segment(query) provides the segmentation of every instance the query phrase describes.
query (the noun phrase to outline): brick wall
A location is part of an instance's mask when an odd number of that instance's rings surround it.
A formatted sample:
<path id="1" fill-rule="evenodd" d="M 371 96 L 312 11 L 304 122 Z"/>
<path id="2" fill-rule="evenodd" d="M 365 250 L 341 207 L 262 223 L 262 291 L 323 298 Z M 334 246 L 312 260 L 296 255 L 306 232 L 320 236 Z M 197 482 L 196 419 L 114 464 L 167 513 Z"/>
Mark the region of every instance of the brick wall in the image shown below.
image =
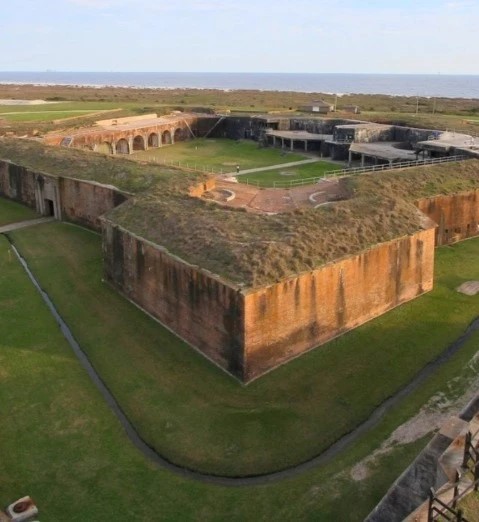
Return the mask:
<path id="1" fill-rule="evenodd" d="M 101 231 L 100 216 L 125 201 L 128 196 L 115 188 L 93 182 L 76 180 L 71 178 L 51 176 L 47 174 L 38 172 L 4 161 L 0 161 L 0 195 L 19 202 L 34 209 L 40 213 L 44 213 L 45 208 L 43 200 L 47 198 L 54 202 L 56 217 L 82 225 L 97 231 Z"/>
<path id="2" fill-rule="evenodd" d="M 88 227 L 97 231 L 101 230 L 100 216 L 127 200 L 126 195 L 112 187 L 101 185 L 94 183 L 81 181 L 69 178 L 60 178 L 59 180 L 62 215 L 63 219 Z"/>
<path id="3" fill-rule="evenodd" d="M 417 207 L 432 220 L 438 224 L 436 231 L 436 245 L 438 246 L 456 242 L 471 237 L 479 235 L 479 190 L 472 190 L 472 191 L 446 196 L 439 196 L 421 199 L 416 202 Z"/>
<path id="4" fill-rule="evenodd" d="M 244 309 L 244 298 L 238 290 L 203 271 L 184 262 L 158 247 L 104 220 L 103 225 L 103 246 L 105 262 L 105 278 L 128 297 L 174 332 L 223 368 L 240 379 L 243 379 Z"/>
<path id="5" fill-rule="evenodd" d="M 434 256 L 434 227 L 409 236 L 380 245 L 363 253 L 325 266 L 311 272 L 250 293 L 246 296 L 245 311 L 245 376 L 248 380 L 375 317 L 423 293 L 431 290 L 433 286 Z"/>

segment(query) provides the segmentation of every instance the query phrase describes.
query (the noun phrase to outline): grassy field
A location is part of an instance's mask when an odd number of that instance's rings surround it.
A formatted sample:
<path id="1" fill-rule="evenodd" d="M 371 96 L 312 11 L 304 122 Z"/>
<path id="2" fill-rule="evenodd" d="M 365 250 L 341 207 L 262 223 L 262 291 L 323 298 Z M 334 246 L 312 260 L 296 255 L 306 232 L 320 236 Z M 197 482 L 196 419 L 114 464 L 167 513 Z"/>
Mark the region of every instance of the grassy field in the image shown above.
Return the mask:
<path id="1" fill-rule="evenodd" d="M 59 110 L 63 111 L 84 110 L 110 110 L 122 107 L 122 112 L 115 113 L 116 117 L 154 112 L 163 113 L 173 110 L 210 110 L 253 113 L 270 112 L 288 114 L 293 114 L 301 106 L 309 104 L 312 100 L 320 98 L 331 104 L 335 101 L 334 94 L 269 91 L 239 90 L 223 91 L 211 89 L 162 89 L 107 87 L 102 88 L 66 86 L 0 85 L 0 98 L 15 99 L 41 99 L 64 102 L 46 106 L 17 106 L 19 111 L 34 111 Z M 417 97 L 350 94 L 338 98 L 338 113 L 330 113 L 330 117 L 369 119 L 386 123 L 406 123 L 412 126 L 477 132 L 477 126 L 467 123 L 478 116 L 479 105 L 476 99 L 427 98 L 419 98 L 419 115 L 415 116 Z M 50 122 L 60 118 L 46 114 L 29 116 L 7 116 L 9 129 L 15 129 L 18 134 L 30 133 L 34 130 L 45 132 L 58 128 Z M 357 116 L 340 110 L 347 105 L 358 105 L 363 112 Z M 85 119 L 71 122 L 71 126 L 91 124 L 93 120 Z M 0 107 L 0 112 L 7 112 L 17 110 L 14 106 Z"/>
<path id="2" fill-rule="evenodd" d="M 182 166 L 194 167 L 211 171 L 212 169 L 216 172 L 235 172 L 237 164 L 242 169 L 246 169 L 274 165 L 303 160 L 306 156 L 296 153 L 290 153 L 282 154 L 281 149 L 265 148 L 259 148 L 258 143 L 248 140 L 237 141 L 226 139 L 198 139 L 184 142 L 179 142 L 172 146 L 135 152 L 132 158 L 142 160 L 153 160 L 159 162 L 176 163 L 180 162 Z"/>
<path id="3" fill-rule="evenodd" d="M 463 509 L 465 518 L 470 522 L 479 522 L 479 493 L 472 493 L 467 496 L 465 500 L 459 506 Z"/>
<path id="4" fill-rule="evenodd" d="M 266 187 L 272 187 L 279 184 L 282 186 L 290 180 L 305 179 L 324 176 L 326 172 L 337 170 L 344 168 L 339 164 L 326 161 L 319 161 L 319 162 L 308 164 L 287 168 L 286 166 L 279 169 L 238 176 L 238 181 Z"/>
<path id="5" fill-rule="evenodd" d="M 331 513 L 336 513 L 335 520 L 361 520 L 384 489 L 383 481 L 391 481 L 422 443 L 399 448 L 381 462 L 385 465 L 386 473 L 373 472 L 363 483 L 350 483 L 346 477 L 336 480 L 332 488 L 342 488 L 341 502 L 331 494 L 328 478 L 335 470 L 330 468 L 296 479 L 265 487 L 225 489 L 184 480 L 152 466 L 136 451 L 76 360 L 43 302 L 10 250 L 7 241 L 0 237 L 0 365 L 0 406 L 2 413 L 2 435 L 0 439 L 0 506 L 4 505 L 26 494 L 32 495 L 40 509 L 39 519 L 53 522 L 114 521 L 183 521 L 310 520 L 329 521 Z M 368 495 L 358 495 L 365 487 Z M 349 508 L 354 502 L 355 510 Z"/>
<path id="6" fill-rule="evenodd" d="M 289 466 L 315 455 L 367 417 L 373 408 L 407 382 L 416 372 L 463 332 L 466 326 L 479 313 L 479 297 L 466 297 L 455 292 L 455 286 L 466 280 L 479 278 L 479 268 L 475 260 L 479 254 L 479 240 L 472 240 L 453 247 L 445 247 L 437 251 L 436 287 L 433 292 L 405 305 L 278 369 L 246 387 L 241 386 L 122 298 L 112 288 L 101 284 L 101 254 L 99 237 L 87 231 L 62 224 L 51 224 L 15 232 L 13 238 L 63 315 L 98 370 L 146 439 L 160 451 L 176 462 L 206 471 L 228 474 L 260 473 Z"/>
<path id="7" fill-rule="evenodd" d="M 15 128 L 20 132 L 25 128 L 28 132 L 29 124 L 36 124 L 40 130 L 53 130 L 60 125 L 73 127 L 86 126 L 93 124 L 95 120 L 152 112 L 164 113 L 165 109 L 161 107 L 145 107 L 141 101 L 120 103 L 113 101 L 61 101 L 63 102 L 34 105 L 0 105 L 0 120 L 4 120 L 11 128 Z"/>
<path id="8" fill-rule="evenodd" d="M 41 111 L 29 112 L 7 113 L 0 113 L 0 118 L 12 122 L 29 122 L 58 120 L 66 118 L 71 118 L 76 116 L 80 117 L 92 114 L 92 112 L 87 110 L 80 110 L 76 111 Z"/>
<path id="9" fill-rule="evenodd" d="M 382 123 L 390 123 L 421 128 L 437 129 L 468 133 L 473 133 L 477 134 L 478 130 L 477 125 L 473 124 L 474 117 L 468 116 L 461 114 L 433 114 L 429 112 L 420 113 L 417 115 L 413 112 L 379 111 L 364 111 L 357 117 L 362 120 L 372 121 Z"/>
<path id="10" fill-rule="evenodd" d="M 40 216 L 34 211 L 27 207 L 6 199 L 0 197 L 0 226 L 6 225 L 12 223 L 25 220 L 38 218 Z"/>
<path id="11" fill-rule="evenodd" d="M 429 438 L 422 438 L 411 444 L 398 444 L 368 465 L 366 477 L 360 481 L 351 480 L 350 467 L 380 445 L 398 423 L 406 421 L 432 394 L 442 391 L 441 400 L 447 401 L 460 394 L 474 372 L 469 360 L 478 350 L 479 335 L 474 337 L 454 359 L 401 406 L 390 412 L 379 426 L 332 463 L 293 479 L 266 486 L 228 489 L 184 480 L 152 466 L 134 449 L 75 359 L 38 295 L 11 254 L 6 241 L 0 237 L 0 369 L 0 407 L 4 414 L 0 444 L 0 505 L 24 494 L 31 494 L 40 506 L 40 518 L 54 522 L 91 520 L 144 521 L 159 518 L 166 521 L 187 520 L 237 521 L 300 520 L 360 522 Z M 109 292 L 98 285 L 97 261 L 90 247 L 98 248 L 98 237 L 80 229 L 63 225 L 47 225 L 40 228 L 42 235 L 27 230 L 15 235 L 28 255 L 71 237 L 63 249 L 43 253 L 39 262 L 29 260 L 68 320 L 79 303 L 68 306 L 77 289 L 84 287 L 79 300 L 89 297 L 85 286 L 96 286 L 99 291 L 95 300 L 88 303 L 93 315 L 99 312 L 98 323 L 113 315 L 123 315 L 123 321 L 136 325 L 134 349 L 146 365 L 153 362 L 159 372 L 158 363 L 142 347 L 150 320 L 140 319 L 142 315 L 120 298 L 104 300 Z M 165 388 L 165 397 L 149 414 L 151 423 L 170 402 L 182 402 L 185 416 L 179 429 L 188 430 L 187 413 L 194 415 L 197 407 L 205 415 L 210 415 L 209 402 L 218 402 L 218 408 L 227 409 L 229 380 L 192 352 L 177 345 L 161 357 L 160 363 L 168 366 L 156 375 L 160 380 L 147 379 L 147 387 Z M 478 273 L 470 258 L 479 250 L 478 240 L 438 250 L 441 290 L 430 304 L 444 310 L 442 304 L 445 296 L 450 305 L 451 290 L 457 282 Z M 119 378 L 133 395 L 142 382 L 135 373 L 139 366 L 131 367 L 127 378 L 123 379 L 124 351 L 133 339 L 117 344 L 115 354 L 105 342 L 106 337 L 96 336 L 96 352 L 104 352 L 105 364 L 112 366 L 111 374 L 120 371 Z M 83 323 L 74 325 L 75 334 L 83 340 L 91 327 L 98 334 L 97 325 L 81 311 Z M 68 282 L 65 276 L 66 266 L 74 267 L 73 258 L 85 250 L 78 263 L 84 269 Z M 298 388 L 293 407 L 306 400 L 314 385 L 310 377 L 304 390 Z M 65 299 L 58 299 L 61 285 L 52 284 L 52 261 L 63 288 Z M 304 366 L 313 364 L 310 374 L 319 371 L 314 361 L 318 351 L 304 359 Z M 283 378 L 292 377 L 297 370 L 306 377 L 299 359 Z M 429 318 L 429 334 L 442 323 L 443 317 Z M 176 390 L 171 389 L 168 375 L 174 373 L 180 381 Z M 284 453 L 300 441 L 284 437 Z M 221 430 L 221 418 L 210 418 L 210 429 Z M 387 363 L 398 368 L 403 358 L 399 352 Z M 380 356 L 381 342 L 374 335 L 369 340 Z M 155 352 L 165 352 L 164 339 L 158 338 Z M 360 352 L 366 365 L 374 363 L 374 356 Z M 422 318 L 416 310 L 417 333 L 421 337 Z M 114 335 L 111 322 L 106 321 L 104 335 Z M 331 393 L 315 399 L 318 409 Z M 232 469 L 236 457 L 230 455 L 227 459 Z M 75 281 L 85 276 L 89 280 L 80 285 Z M 394 352 L 394 345 L 388 335 L 388 347 Z M 192 402 L 191 391 L 197 391 L 198 397 Z M 234 383 L 240 394 L 248 391 Z M 461 307 L 456 301 L 454 318 Z M 116 339 L 117 343 L 125 332 L 121 330 Z M 270 397 L 268 401 L 272 406 L 277 397 Z M 343 397 L 336 390 L 337 403 Z M 271 423 L 271 417 L 265 415 L 265 423 Z M 176 443 L 181 446 L 184 438 L 177 438 Z M 204 381 L 209 372 L 215 376 Z M 168 430 L 167 424 L 157 429 Z M 388 365 L 381 369 L 388 374 Z M 412 352 L 417 344 L 412 340 Z"/>

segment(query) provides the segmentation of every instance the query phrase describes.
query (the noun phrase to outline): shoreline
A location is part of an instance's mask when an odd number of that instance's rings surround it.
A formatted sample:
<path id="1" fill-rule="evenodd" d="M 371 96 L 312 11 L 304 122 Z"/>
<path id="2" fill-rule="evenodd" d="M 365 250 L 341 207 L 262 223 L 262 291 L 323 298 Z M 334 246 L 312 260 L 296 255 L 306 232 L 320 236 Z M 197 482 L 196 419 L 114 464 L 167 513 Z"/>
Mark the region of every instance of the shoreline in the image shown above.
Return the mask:
<path id="1" fill-rule="evenodd" d="M 106 84 L 81 83 L 43 82 L 22 82 L 0 81 L 0 86 L 13 87 L 31 87 L 35 88 L 50 87 L 62 87 L 74 89 L 95 89 L 99 90 L 106 89 L 126 89 L 134 91 L 183 91 L 185 92 L 192 91 L 200 93 L 205 92 L 238 93 L 252 93 L 256 92 L 263 93 L 288 94 L 324 96 L 335 96 L 339 98 L 351 96 L 377 97 L 378 96 L 391 98 L 424 99 L 430 100 L 433 99 L 456 100 L 472 101 L 479 100 L 479 97 L 452 96 L 440 95 L 417 95 L 394 93 L 396 94 L 377 92 L 373 93 L 363 92 L 338 92 L 298 90 L 265 89 L 257 88 L 231 88 L 209 87 L 160 86 L 148 85 Z"/>
<path id="2" fill-rule="evenodd" d="M 216 91 L 221 93 L 242 92 L 275 93 L 341 96 L 387 96 L 393 98 L 431 98 L 479 100 L 479 74 L 456 75 L 448 74 L 322 73 L 259 73 L 243 72 L 239 73 L 197 72 L 131 72 L 57 71 L 0 71 L 0 85 L 7 86 L 60 87 L 100 89 L 116 89 L 168 91 L 188 91 L 197 92 Z"/>

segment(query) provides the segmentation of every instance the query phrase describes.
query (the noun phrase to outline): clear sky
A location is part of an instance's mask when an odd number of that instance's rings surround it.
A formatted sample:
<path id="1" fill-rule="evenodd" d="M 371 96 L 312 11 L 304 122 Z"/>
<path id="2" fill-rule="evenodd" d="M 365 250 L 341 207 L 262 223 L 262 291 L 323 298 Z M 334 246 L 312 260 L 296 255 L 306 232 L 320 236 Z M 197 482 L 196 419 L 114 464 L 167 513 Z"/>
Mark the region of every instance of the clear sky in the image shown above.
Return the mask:
<path id="1" fill-rule="evenodd" d="M 400 0 L 394 1 L 362 0 L 46 0 L 0 0 L 0 71 L 40 71 L 49 69 L 63 71 L 110 71 L 327 72 L 479 74 L 479 0 Z"/>

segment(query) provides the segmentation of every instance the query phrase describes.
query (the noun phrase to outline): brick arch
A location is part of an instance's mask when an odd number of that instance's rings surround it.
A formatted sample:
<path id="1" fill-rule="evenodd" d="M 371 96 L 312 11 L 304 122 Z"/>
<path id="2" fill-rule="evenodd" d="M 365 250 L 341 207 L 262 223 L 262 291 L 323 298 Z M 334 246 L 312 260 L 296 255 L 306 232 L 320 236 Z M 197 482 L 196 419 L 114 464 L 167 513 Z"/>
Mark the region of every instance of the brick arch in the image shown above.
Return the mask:
<path id="1" fill-rule="evenodd" d="M 184 128 L 178 127 L 180 128 L 175 129 L 174 134 L 174 139 L 175 143 L 179 141 L 185 141 L 187 138 L 187 130 Z"/>
<path id="2" fill-rule="evenodd" d="M 113 148 L 111 143 L 106 141 L 96 145 L 94 149 L 97 153 L 98 152 L 106 154 L 112 154 L 113 152 Z"/>
<path id="3" fill-rule="evenodd" d="M 153 132 L 149 134 L 148 139 L 148 147 L 159 147 L 160 143 L 159 142 L 159 137 L 158 133 L 154 132 Z"/>
<path id="4" fill-rule="evenodd" d="M 130 153 L 130 149 L 128 141 L 126 139 L 122 138 L 116 143 L 115 148 L 117 154 L 128 154 Z"/>
<path id="5" fill-rule="evenodd" d="M 169 130 L 165 130 L 162 134 L 162 144 L 169 145 L 167 144 L 172 144 L 172 138 L 171 133 Z"/>
<path id="6" fill-rule="evenodd" d="M 136 135 L 133 139 L 133 143 L 132 147 L 134 152 L 135 151 L 146 150 L 145 141 L 144 137 L 141 135 Z"/>

